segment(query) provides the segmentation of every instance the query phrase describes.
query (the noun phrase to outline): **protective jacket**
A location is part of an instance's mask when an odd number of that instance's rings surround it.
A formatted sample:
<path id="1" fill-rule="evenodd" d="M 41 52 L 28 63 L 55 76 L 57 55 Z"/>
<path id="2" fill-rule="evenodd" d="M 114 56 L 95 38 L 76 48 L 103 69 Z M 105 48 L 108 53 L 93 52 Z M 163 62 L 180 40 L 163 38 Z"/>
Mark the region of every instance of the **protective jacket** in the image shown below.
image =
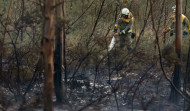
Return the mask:
<path id="1" fill-rule="evenodd" d="M 168 21 L 166 25 L 168 28 L 167 30 L 170 31 L 170 36 L 173 36 L 175 34 L 176 30 L 176 19 L 175 14 L 173 14 Z M 184 15 L 182 13 L 182 21 L 183 31 L 183 35 L 190 35 L 190 24 L 188 18 Z M 169 24 L 169 28 L 168 26 Z"/>
<path id="2" fill-rule="evenodd" d="M 120 32 L 119 34 L 121 34 L 119 35 L 130 33 L 132 33 L 133 30 L 132 29 L 134 25 L 134 18 L 131 12 L 129 15 L 129 18 L 119 17 L 119 18 L 116 23 L 114 29 L 115 34 L 119 28 Z"/>

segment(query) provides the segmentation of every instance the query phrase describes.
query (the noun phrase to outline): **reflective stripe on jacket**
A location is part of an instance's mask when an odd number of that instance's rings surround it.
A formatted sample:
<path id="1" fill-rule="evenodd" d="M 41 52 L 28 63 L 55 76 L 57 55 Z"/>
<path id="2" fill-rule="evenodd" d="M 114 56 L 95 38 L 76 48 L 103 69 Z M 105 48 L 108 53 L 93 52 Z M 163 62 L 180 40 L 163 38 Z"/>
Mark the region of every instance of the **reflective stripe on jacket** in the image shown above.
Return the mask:
<path id="1" fill-rule="evenodd" d="M 175 33 L 176 28 L 176 24 L 174 23 L 176 23 L 176 19 L 175 14 L 173 14 L 168 21 L 166 25 L 166 28 L 167 26 L 169 30 L 173 30 Z M 190 24 L 188 18 L 184 15 L 182 13 L 182 19 L 183 31 L 187 31 L 190 35 Z M 169 28 L 168 26 L 169 24 Z"/>
<path id="2" fill-rule="evenodd" d="M 120 32 L 124 32 L 125 34 L 128 33 L 132 32 L 133 18 L 131 12 L 130 14 L 130 18 L 127 18 L 127 19 L 123 17 L 120 17 L 117 21 L 114 28 L 114 32 L 118 32 L 117 31 L 119 28 Z"/>

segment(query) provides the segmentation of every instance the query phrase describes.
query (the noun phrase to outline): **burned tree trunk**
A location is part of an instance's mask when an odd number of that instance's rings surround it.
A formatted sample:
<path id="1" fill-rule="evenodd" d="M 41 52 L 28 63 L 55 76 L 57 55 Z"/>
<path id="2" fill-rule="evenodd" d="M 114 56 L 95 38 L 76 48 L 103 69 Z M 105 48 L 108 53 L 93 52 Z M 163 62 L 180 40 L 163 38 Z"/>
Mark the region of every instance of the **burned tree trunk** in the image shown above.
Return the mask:
<path id="1" fill-rule="evenodd" d="M 53 7 L 54 3 L 54 0 L 46 0 L 44 4 L 45 4 L 43 12 L 44 18 L 42 41 L 42 51 L 45 69 L 44 72 L 45 76 L 44 74 L 45 79 L 44 86 L 44 111 L 53 111 L 53 105 L 52 101 L 53 91 L 53 76 L 54 72 L 53 59 L 54 53 L 53 55 L 54 49 L 53 47 L 54 43 L 54 11 Z"/>
<path id="2" fill-rule="evenodd" d="M 175 41 L 176 45 L 175 43 L 176 48 L 176 52 L 179 59 L 179 61 L 181 61 L 182 51 L 182 0 L 176 0 L 176 37 Z M 181 85 L 180 79 L 181 69 L 181 65 L 179 64 L 175 64 L 175 66 L 172 79 L 175 86 L 175 87 L 173 86 L 171 86 L 171 90 L 170 99 L 171 102 L 178 102 L 180 97 L 180 96 L 176 89 L 174 88 L 177 87 L 175 88 L 180 89 L 180 83 Z"/>
<path id="3" fill-rule="evenodd" d="M 67 70 L 66 57 L 66 33 L 65 26 L 65 22 L 64 20 L 63 27 L 63 31 L 62 29 L 63 33 L 63 37 L 62 41 L 63 45 L 63 63 L 65 76 L 64 79 L 65 79 L 65 83 L 67 83 L 67 77 L 68 79 Z M 66 14 L 65 6 L 64 2 L 63 2 L 62 6 L 63 20 L 65 17 L 65 12 Z M 63 0 L 63 1 L 64 1 L 65 0 Z"/>
<path id="4" fill-rule="evenodd" d="M 62 21 L 64 16 L 64 12 L 63 7 L 64 9 L 64 4 L 62 4 L 57 7 L 57 15 L 56 36 L 56 46 L 54 60 L 55 60 L 54 63 L 55 72 L 54 79 L 54 87 L 56 98 L 56 102 L 61 103 L 62 103 L 64 98 L 63 97 L 63 92 L 62 77 L 62 73 L 63 57 L 63 41 L 64 33 L 64 29 L 63 24 L 64 26 L 64 20 L 62 24 Z M 59 4 L 60 3 L 64 3 L 64 0 L 57 0 Z"/>

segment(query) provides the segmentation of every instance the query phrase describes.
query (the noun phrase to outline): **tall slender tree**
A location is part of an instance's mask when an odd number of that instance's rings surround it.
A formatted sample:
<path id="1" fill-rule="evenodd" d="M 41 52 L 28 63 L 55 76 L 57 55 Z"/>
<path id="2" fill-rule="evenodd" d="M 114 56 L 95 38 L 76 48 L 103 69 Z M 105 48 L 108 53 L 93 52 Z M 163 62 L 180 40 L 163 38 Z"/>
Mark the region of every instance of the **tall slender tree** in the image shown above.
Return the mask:
<path id="1" fill-rule="evenodd" d="M 60 20 L 61 22 L 63 19 L 64 13 L 64 9 L 63 11 L 64 5 L 64 0 L 57 0 L 58 5 L 60 2 L 61 6 L 60 4 L 56 9 L 57 24 L 56 27 L 56 46 L 54 60 L 55 60 L 54 63 L 55 72 L 54 79 L 54 86 L 55 90 L 56 100 L 58 103 L 62 103 L 63 101 L 63 92 L 62 77 L 62 73 L 63 57 L 63 41 L 64 33 L 64 29 L 63 25 L 64 25 L 64 21 L 63 22 L 63 24 L 60 24 Z"/>
<path id="2" fill-rule="evenodd" d="M 181 61 L 182 51 L 182 0 L 176 0 L 176 35 L 175 44 L 176 42 L 175 46 L 177 55 L 179 59 L 179 61 Z M 172 86 L 171 89 L 170 100 L 173 102 L 178 102 L 180 97 L 180 96 L 176 89 L 174 88 L 177 87 L 175 88 L 180 89 L 180 82 L 181 84 L 180 79 L 181 69 L 181 65 L 177 64 L 175 64 L 175 66 L 173 74 L 173 82 L 175 86 L 175 87 Z"/>
<path id="3" fill-rule="evenodd" d="M 66 57 L 66 33 L 65 20 L 63 23 L 63 40 L 62 38 L 63 42 L 62 40 L 63 46 L 63 62 L 65 77 L 64 76 L 65 79 L 65 83 L 67 83 L 67 77 L 68 79 L 67 74 L 67 70 Z M 65 2 L 64 1 L 66 0 L 63 0 L 62 8 L 63 12 L 63 20 L 65 17 L 66 13 Z"/>
<path id="4" fill-rule="evenodd" d="M 54 0 L 46 0 L 42 9 L 43 14 L 44 18 L 42 41 L 42 51 L 44 63 L 44 68 L 45 76 L 44 74 L 45 79 L 44 88 L 44 111 L 53 111 L 53 104 L 52 100 L 53 92 L 53 80 L 54 68 L 53 63 L 54 49 L 53 45 L 54 47 L 54 10 L 53 6 L 54 4 Z"/>

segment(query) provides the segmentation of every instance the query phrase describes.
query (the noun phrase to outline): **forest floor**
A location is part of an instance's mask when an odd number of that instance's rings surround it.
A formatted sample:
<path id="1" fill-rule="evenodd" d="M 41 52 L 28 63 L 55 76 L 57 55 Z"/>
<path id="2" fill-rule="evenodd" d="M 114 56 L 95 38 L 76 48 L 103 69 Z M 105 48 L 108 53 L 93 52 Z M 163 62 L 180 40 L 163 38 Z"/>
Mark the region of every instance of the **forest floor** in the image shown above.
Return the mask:
<path id="1" fill-rule="evenodd" d="M 57 104 L 55 101 L 54 108 L 55 111 L 79 111 L 77 110 L 86 111 L 182 111 L 184 107 L 184 100 L 182 97 L 179 102 L 175 104 L 168 101 L 170 96 L 170 83 L 166 80 L 162 74 L 162 72 L 159 68 L 159 66 L 151 66 L 144 69 L 144 71 L 138 72 L 123 72 L 118 75 L 116 74 L 111 76 L 111 84 L 112 85 L 108 84 L 109 79 L 108 75 L 97 75 L 97 79 L 94 83 L 94 79 L 91 79 L 87 84 L 84 79 L 82 80 L 78 79 L 76 82 L 77 86 L 73 87 L 67 87 L 67 96 L 66 94 L 67 103 L 63 104 Z M 28 100 L 24 103 L 14 100 L 14 96 L 8 88 L 3 88 L 3 94 L 5 99 L 10 102 L 6 102 L 0 105 L 1 111 L 43 111 L 43 99 L 42 95 L 43 89 L 43 83 L 38 83 L 26 96 Z M 167 69 L 168 77 L 171 73 L 171 69 Z M 92 74 L 90 78 L 94 78 Z M 74 85 L 69 85 L 72 86 Z"/>
<path id="2" fill-rule="evenodd" d="M 54 111 L 184 111 L 184 108 L 189 106 L 189 104 L 185 103 L 183 98 L 181 97 L 179 103 L 173 103 L 169 101 L 171 89 L 171 86 L 169 82 L 165 77 L 162 70 L 161 70 L 159 61 L 150 60 L 148 56 L 144 56 L 140 52 L 137 57 L 136 55 L 131 64 L 130 61 L 128 64 L 123 66 L 118 63 L 121 67 L 116 67 L 117 65 L 111 63 L 110 69 L 108 63 L 104 62 L 99 67 L 97 71 L 97 67 L 93 67 L 78 71 L 75 78 L 72 82 L 68 81 L 68 85 L 64 85 L 64 96 L 65 100 L 63 104 L 59 104 L 54 101 L 56 101 L 55 96 L 53 97 L 54 105 Z M 12 89 L 8 86 L 1 88 L 0 105 L 0 111 L 43 111 L 43 77 L 41 77 L 34 83 L 34 87 L 25 95 L 25 102 L 19 94 L 23 95 L 23 93 L 27 86 L 26 84 L 20 87 L 20 90 L 18 91 Z M 163 64 L 167 77 L 171 78 L 173 70 L 173 66 L 168 67 L 164 62 Z M 131 61 L 130 56 L 128 60 Z"/>

